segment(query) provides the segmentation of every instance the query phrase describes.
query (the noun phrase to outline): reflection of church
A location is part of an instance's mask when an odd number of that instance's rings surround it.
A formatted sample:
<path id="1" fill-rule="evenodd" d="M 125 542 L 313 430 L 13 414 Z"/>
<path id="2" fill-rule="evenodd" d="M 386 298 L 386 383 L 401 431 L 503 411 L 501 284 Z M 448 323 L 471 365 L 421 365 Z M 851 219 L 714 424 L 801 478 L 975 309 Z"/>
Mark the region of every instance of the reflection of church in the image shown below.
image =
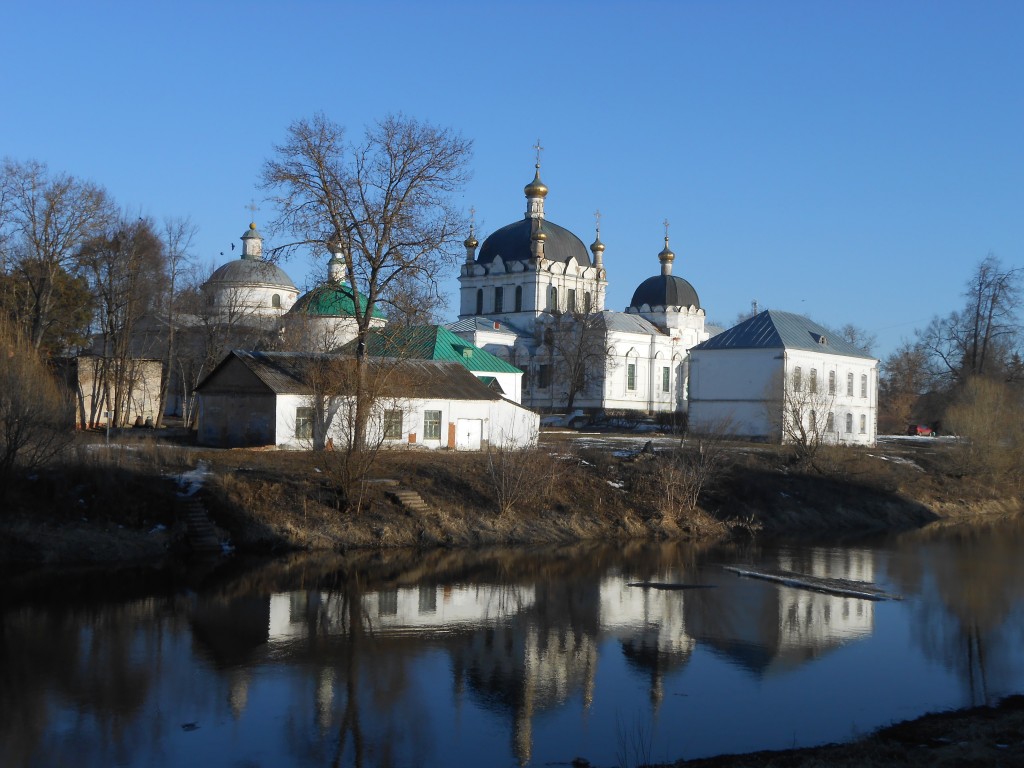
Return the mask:
<path id="1" fill-rule="evenodd" d="M 724 589 L 690 595 L 686 605 L 686 621 L 697 641 L 709 646 L 732 662 L 758 676 L 793 669 L 847 643 L 870 635 L 873 630 L 874 605 L 871 601 L 794 588 L 771 585 L 762 581 L 738 577 L 727 582 Z M 835 578 L 869 582 L 873 580 L 874 562 L 869 550 L 832 550 L 811 548 L 799 561 L 784 553 L 778 556 L 774 565 L 782 569 L 821 578 Z"/>
<path id="2" fill-rule="evenodd" d="M 538 162 L 535 177 L 525 188 L 527 203 L 525 217 L 494 231 L 480 244 L 471 232 L 465 243 L 467 257 L 460 274 L 461 292 L 459 321 L 448 326 L 462 337 L 525 370 L 522 404 L 538 409 L 564 409 L 573 380 L 583 378 L 573 406 L 595 410 L 684 411 L 686 406 L 687 350 L 709 337 L 697 292 L 688 281 L 671 273 L 676 256 L 670 249 L 666 221 L 665 248 L 658 254 L 661 272 L 639 284 L 625 312 L 605 310 L 607 275 L 599 227 L 589 251 L 575 234 L 547 219 L 544 206 L 549 189 L 540 179 Z M 570 373 L 580 362 L 586 373 L 580 378 Z"/>

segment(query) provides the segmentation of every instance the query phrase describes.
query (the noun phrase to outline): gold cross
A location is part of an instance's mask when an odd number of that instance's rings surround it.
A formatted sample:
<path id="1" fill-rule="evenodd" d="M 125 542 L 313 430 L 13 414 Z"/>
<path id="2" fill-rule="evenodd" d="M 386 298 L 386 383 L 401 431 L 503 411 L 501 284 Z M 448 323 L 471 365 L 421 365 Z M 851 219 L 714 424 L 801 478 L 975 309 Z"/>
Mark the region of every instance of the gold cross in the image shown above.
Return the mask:
<path id="1" fill-rule="evenodd" d="M 537 141 L 533 148 L 536 150 L 536 167 L 539 168 L 541 160 L 541 153 L 544 149 L 541 144 L 539 137 Z"/>

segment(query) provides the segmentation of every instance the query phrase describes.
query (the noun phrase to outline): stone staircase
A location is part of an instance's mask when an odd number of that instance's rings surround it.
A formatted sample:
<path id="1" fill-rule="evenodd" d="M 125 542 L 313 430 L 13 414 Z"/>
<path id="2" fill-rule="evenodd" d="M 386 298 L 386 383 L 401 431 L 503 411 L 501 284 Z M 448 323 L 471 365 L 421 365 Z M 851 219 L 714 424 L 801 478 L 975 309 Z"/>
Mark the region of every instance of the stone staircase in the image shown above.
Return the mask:
<path id="1" fill-rule="evenodd" d="M 185 521 L 187 526 L 186 539 L 192 551 L 197 554 L 208 555 L 213 555 L 222 553 L 222 547 L 213 525 L 201 500 L 194 496 L 178 497 L 178 504 L 179 516 Z"/>
<path id="2" fill-rule="evenodd" d="M 422 498 L 419 493 L 411 489 L 401 486 L 396 486 L 387 490 L 387 495 L 394 499 L 405 508 L 409 512 L 425 513 L 430 511 L 430 507 Z"/>

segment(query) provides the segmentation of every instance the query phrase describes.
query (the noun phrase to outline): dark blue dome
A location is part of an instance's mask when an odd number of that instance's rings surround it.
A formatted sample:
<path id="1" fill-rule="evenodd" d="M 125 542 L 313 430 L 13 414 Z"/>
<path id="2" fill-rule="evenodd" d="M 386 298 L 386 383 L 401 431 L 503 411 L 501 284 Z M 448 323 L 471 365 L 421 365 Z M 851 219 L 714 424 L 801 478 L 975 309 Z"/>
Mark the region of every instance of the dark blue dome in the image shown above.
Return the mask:
<path id="1" fill-rule="evenodd" d="M 527 261 L 532 257 L 531 240 L 533 229 L 532 219 L 525 218 L 497 230 L 485 239 L 477 258 L 477 263 L 490 264 L 499 255 L 504 262 L 515 261 Z M 591 265 L 590 254 L 581 240 L 568 230 L 547 220 L 543 220 L 542 230 L 547 236 L 544 247 L 546 260 L 567 263 L 574 256 L 578 264 L 585 267 Z"/>
<path id="2" fill-rule="evenodd" d="M 638 308 L 645 304 L 652 307 L 659 306 L 679 306 L 700 308 L 700 301 L 697 293 L 691 284 L 683 278 L 671 275 L 656 275 L 644 281 L 635 291 L 630 306 L 632 308 Z"/>

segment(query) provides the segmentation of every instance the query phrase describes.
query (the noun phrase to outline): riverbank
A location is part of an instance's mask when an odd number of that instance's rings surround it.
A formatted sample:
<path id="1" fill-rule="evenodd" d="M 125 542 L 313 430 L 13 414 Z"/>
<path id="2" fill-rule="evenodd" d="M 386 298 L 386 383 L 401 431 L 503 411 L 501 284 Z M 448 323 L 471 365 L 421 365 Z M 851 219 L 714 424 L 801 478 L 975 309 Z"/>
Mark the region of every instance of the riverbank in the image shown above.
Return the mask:
<path id="1" fill-rule="evenodd" d="M 744 443 L 690 444 L 686 453 L 676 452 L 677 439 L 545 432 L 539 450 L 517 454 L 480 454 L 405 450 L 380 453 L 358 495 L 356 509 L 345 511 L 338 491 L 346 468 L 340 454 L 265 450 L 204 450 L 164 443 L 150 435 L 107 445 L 83 437 L 73 462 L 26 480 L 8 494 L 8 512 L 0 517 L 0 564 L 56 564 L 144 562 L 189 555 L 185 527 L 175 503 L 178 494 L 192 492 L 200 499 L 222 540 L 235 551 L 259 553 L 368 548 L 458 548 L 510 544 L 547 544 L 594 540 L 663 539 L 712 540 L 732 536 L 790 537 L 845 536 L 915 528 L 943 519 L 1020 512 L 1020 496 L 982 479 L 957 474 L 954 444 L 937 441 L 889 441 L 871 449 L 823 449 L 812 463 L 795 464 L 788 449 Z M 418 510 L 402 502 L 395 491 L 412 490 L 425 503 Z"/>

